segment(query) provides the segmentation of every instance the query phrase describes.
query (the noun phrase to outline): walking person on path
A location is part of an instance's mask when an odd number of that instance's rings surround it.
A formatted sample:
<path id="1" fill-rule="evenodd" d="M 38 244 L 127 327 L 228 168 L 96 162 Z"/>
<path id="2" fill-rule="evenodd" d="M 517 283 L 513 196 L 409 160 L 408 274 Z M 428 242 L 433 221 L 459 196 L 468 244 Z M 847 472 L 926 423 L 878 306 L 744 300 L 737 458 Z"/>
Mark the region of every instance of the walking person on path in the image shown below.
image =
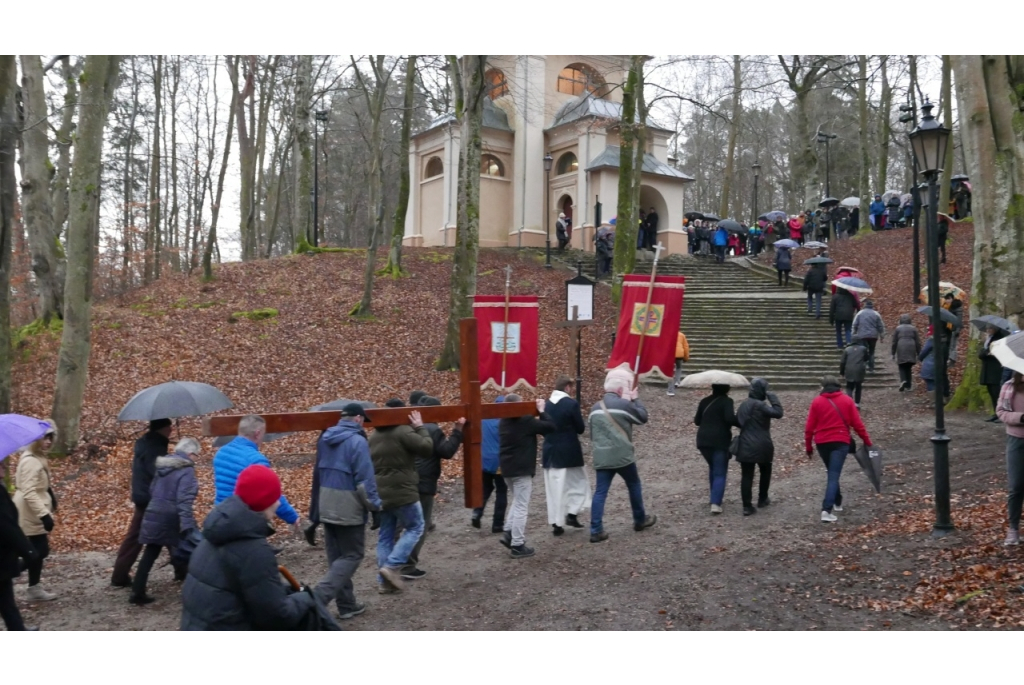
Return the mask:
<path id="1" fill-rule="evenodd" d="M 935 369 L 934 340 L 933 327 L 929 325 L 928 330 L 929 336 L 918 355 L 918 359 L 921 363 L 919 370 L 919 375 L 926 385 L 926 389 L 930 394 L 935 388 Z M 950 387 L 947 373 L 943 390 L 943 398 L 948 399 L 950 395 Z"/>
<path id="2" fill-rule="evenodd" d="M 669 384 L 667 392 L 667 396 L 675 396 L 675 391 L 682 379 L 683 368 L 684 362 L 689 361 L 690 351 L 689 345 L 686 337 L 680 330 L 677 334 L 677 338 L 675 354 L 674 373 L 673 377 Z"/>
<path id="3" fill-rule="evenodd" d="M 11 499 L 6 487 L 0 487 L 0 617 L 8 631 L 39 630 L 26 627 L 16 603 L 13 582 L 21 573 L 23 565 L 28 568 L 34 564 L 38 555 L 34 547 L 20 527 L 18 509 Z"/>
<path id="4" fill-rule="evenodd" d="M 577 516 L 591 504 L 590 484 L 585 470 L 582 449 L 578 437 L 586 428 L 578 402 L 571 395 L 576 385 L 568 376 L 559 376 L 556 380 L 554 390 L 543 409 L 556 429 L 545 436 L 542 449 L 542 462 L 549 524 L 552 528 L 553 535 L 560 536 L 564 531 L 563 525 L 575 528 L 584 528 Z"/>
<path id="5" fill-rule="evenodd" d="M 714 243 L 716 258 L 717 263 L 723 263 L 725 259 L 725 254 L 728 238 L 728 232 L 720 226 L 716 228 L 714 235 Z"/>
<path id="6" fill-rule="evenodd" d="M 864 301 L 864 307 L 855 315 L 852 325 L 852 334 L 854 338 L 858 337 L 866 344 L 868 351 L 867 370 L 870 374 L 875 372 L 875 353 L 877 342 L 885 337 L 885 326 L 882 318 L 874 308 L 874 303 L 870 298 Z"/>
<path id="7" fill-rule="evenodd" d="M 713 384 L 712 394 L 703 398 L 699 403 L 694 420 L 695 425 L 699 426 L 696 438 L 696 446 L 709 466 L 710 510 L 712 514 L 720 514 L 726 486 L 728 463 L 731 456 L 729 450 L 732 438 L 731 428 L 738 425 L 735 413 L 733 400 L 729 397 L 729 385 Z"/>
<path id="8" fill-rule="evenodd" d="M 803 289 L 807 296 L 807 311 L 808 315 L 814 315 L 816 320 L 821 318 L 821 306 L 822 298 L 828 279 L 827 271 L 824 264 L 815 264 L 804 277 L 803 282 Z M 812 313 L 812 304 L 813 302 L 814 308 Z"/>
<path id="9" fill-rule="evenodd" d="M 843 511 L 840 478 L 847 455 L 852 452 L 851 427 L 861 438 L 867 447 L 871 447 L 872 443 L 854 401 L 843 393 L 836 378 L 826 375 L 821 381 L 822 391 L 811 403 L 805 425 L 805 446 L 808 459 L 813 457 L 812 443 L 817 446 L 818 453 L 827 469 L 827 483 L 820 516 L 822 522 L 834 522 L 838 520 L 834 513 Z"/>
<path id="10" fill-rule="evenodd" d="M 902 314 L 897 327 L 893 335 L 891 350 L 892 356 L 899 369 L 900 377 L 900 384 L 899 391 L 903 392 L 912 388 L 912 369 L 917 362 L 918 356 L 921 351 L 921 345 L 917 328 L 911 324 L 912 318 L 910 314 Z"/>
<path id="11" fill-rule="evenodd" d="M 169 438 L 172 428 L 172 422 L 167 418 L 149 421 L 148 431 L 135 441 L 131 472 L 131 497 L 134 507 L 133 515 L 126 535 L 117 553 L 111 578 L 111 585 L 115 587 L 130 587 L 132 583 L 130 571 L 142 550 L 142 546 L 139 542 L 139 533 L 146 508 L 150 500 L 150 487 L 155 474 L 155 462 L 157 458 L 168 454 Z"/>
<path id="12" fill-rule="evenodd" d="M 503 533 L 507 506 L 507 486 L 501 473 L 499 458 L 500 454 L 499 419 L 486 419 L 481 422 L 482 426 L 481 446 L 484 493 L 482 506 L 473 510 L 471 521 L 471 526 L 477 529 L 481 528 L 481 519 L 490 496 L 494 492 L 495 498 L 491 530 L 492 533 Z M 495 399 L 495 403 L 502 403 L 506 399 L 502 394 Z"/>
<path id="13" fill-rule="evenodd" d="M 1014 371 L 1011 379 L 1003 385 L 997 401 L 996 410 L 999 420 L 1005 424 L 1006 440 L 1006 462 L 1008 479 L 1007 496 L 1008 529 L 1004 545 L 1019 545 L 1019 527 L 1024 497 L 1024 377 L 1020 372 Z"/>
<path id="14" fill-rule="evenodd" d="M 550 435 L 555 429 L 555 425 L 545 411 L 545 401 L 538 399 L 536 403 L 540 418 L 531 415 L 513 418 L 502 418 L 499 424 L 500 452 L 500 467 L 512 496 L 511 509 L 505 523 L 501 543 L 510 550 L 511 558 L 525 558 L 534 555 L 534 549 L 525 545 L 525 533 L 533 478 L 536 472 L 537 460 L 537 435 Z M 518 394 L 509 394 L 505 400 L 510 403 L 523 401 Z"/>
<path id="15" fill-rule="evenodd" d="M 853 399 L 858 409 L 860 408 L 862 386 L 865 379 L 869 360 L 869 349 L 866 342 L 861 338 L 855 335 L 852 341 L 844 350 L 838 374 L 846 380 L 846 392 Z"/>
<path id="16" fill-rule="evenodd" d="M 770 506 L 769 490 L 774 452 L 774 447 L 770 432 L 771 419 L 783 419 L 783 408 L 777 396 L 769 390 L 768 381 L 762 378 L 753 378 L 747 399 L 740 406 L 736 414 L 740 432 L 737 447 L 736 461 L 741 465 L 741 497 L 743 505 L 743 515 L 748 516 L 758 512 L 752 505 L 752 490 L 755 468 L 760 472 L 757 509 Z"/>
<path id="17" fill-rule="evenodd" d="M 626 482 L 632 514 L 634 531 L 639 532 L 656 524 L 657 516 L 646 514 L 642 494 L 642 486 L 637 467 L 632 435 L 633 426 L 648 423 L 648 413 L 632 388 L 633 374 L 628 364 L 624 363 L 608 371 L 604 385 L 605 394 L 601 400 L 593 405 L 588 418 L 589 422 L 594 467 L 596 474 L 596 485 L 591 512 L 590 543 L 599 543 L 609 538 L 603 527 L 603 512 L 609 489 L 616 474 Z"/>
<path id="18" fill-rule="evenodd" d="M 839 288 L 834 293 L 831 300 L 829 318 L 830 324 L 835 325 L 837 349 L 841 350 L 851 342 L 852 321 L 860 307 L 854 296 L 847 290 Z"/>
<path id="19" fill-rule="evenodd" d="M 996 423 L 1000 420 L 996 412 L 996 408 L 1002 382 L 1003 367 L 997 358 L 991 354 L 991 344 L 996 341 L 1006 336 L 1005 332 L 993 326 L 987 326 L 985 332 L 985 338 L 981 349 L 978 354 L 982 364 L 979 379 L 980 384 L 986 386 L 993 408 L 993 415 L 986 421 Z"/>
<path id="20" fill-rule="evenodd" d="M 151 489 L 151 498 L 145 512 L 138 540 L 145 546 L 132 587 L 129 603 L 137 605 L 146 605 L 156 600 L 146 593 L 148 577 L 162 549 L 166 548 L 170 554 L 175 581 L 184 581 L 187 575 L 188 562 L 183 563 L 175 552 L 181 542 L 191 536 L 198 528 L 193 511 L 195 499 L 198 493 L 198 483 L 195 473 L 195 459 L 200 455 L 200 444 L 195 438 L 185 437 L 179 441 L 170 455 L 158 457 L 155 463 L 156 470 Z"/>
<path id="21" fill-rule="evenodd" d="M 28 571 L 28 590 L 25 598 L 31 601 L 50 601 L 57 598 L 56 594 L 47 591 L 40 585 L 43 563 L 50 551 L 48 538 L 55 525 L 54 518 L 57 508 L 57 500 L 52 491 L 49 462 L 46 456 L 51 449 L 55 435 L 51 422 L 47 422 L 51 427 L 47 433 L 24 449 L 20 455 L 14 478 L 15 492 L 12 499 L 18 511 L 20 527 L 36 552 L 35 557 L 25 565 Z"/>
<path id="22" fill-rule="evenodd" d="M 778 285 L 783 286 L 783 279 L 785 276 L 785 285 L 788 286 L 791 269 L 791 256 L 789 248 L 783 247 L 779 247 L 776 252 L 775 259 L 775 265 L 778 275 Z"/>

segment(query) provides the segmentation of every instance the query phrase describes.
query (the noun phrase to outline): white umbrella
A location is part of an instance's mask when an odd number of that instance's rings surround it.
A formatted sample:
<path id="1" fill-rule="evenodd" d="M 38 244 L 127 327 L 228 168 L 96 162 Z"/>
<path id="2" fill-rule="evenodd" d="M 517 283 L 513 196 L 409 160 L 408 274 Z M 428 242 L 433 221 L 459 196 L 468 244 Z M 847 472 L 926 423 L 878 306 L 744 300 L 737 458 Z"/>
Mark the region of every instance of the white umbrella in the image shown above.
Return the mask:
<path id="1" fill-rule="evenodd" d="M 861 202 L 860 198 L 851 196 L 844 199 L 839 203 L 845 207 L 859 207 Z"/>
<path id="2" fill-rule="evenodd" d="M 1024 332 L 1020 332 L 1005 338 L 1000 339 L 993 342 L 990 347 L 991 354 L 997 358 L 1002 365 L 1024 375 Z"/>
<path id="3" fill-rule="evenodd" d="M 728 385 L 732 387 L 747 388 L 750 384 L 748 380 L 741 375 L 730 372 L 712 369 L 687 376 L 682 380 L 681 387 L 688 388 L 707 388 L 713 385 Z"/>
<path id="4" fill-rule="evenodd" d="M 882 201 L 887 204 L 893 196 L 901 197 L 903 193 L 899 190 L 893 190 L 892 189 L 885 191 L 882 196 Z"/>
<path id="5" fill-rule="evenodd" d="M 832 285 L 849 291 L 867 295 L 871 295 L 873 292 L 868 283 L 862 279 L 851 277 L 845 277 L 831 281 Z"/>

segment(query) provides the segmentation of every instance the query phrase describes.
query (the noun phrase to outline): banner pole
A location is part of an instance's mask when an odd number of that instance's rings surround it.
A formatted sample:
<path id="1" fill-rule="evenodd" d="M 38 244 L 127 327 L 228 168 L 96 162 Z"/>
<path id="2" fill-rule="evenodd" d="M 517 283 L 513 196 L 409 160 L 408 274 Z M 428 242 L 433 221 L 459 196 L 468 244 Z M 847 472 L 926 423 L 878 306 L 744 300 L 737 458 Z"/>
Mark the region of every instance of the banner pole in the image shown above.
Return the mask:
<path id="1" fill-rule="evenodd" d="M 505 291 L 504 317 L 501 378 L 501 391 L 503 394 L 506 390 L 506 370 L 508 338 L 509 313 L 510 303 L 510 286 L 511 266 L 507 265 L 505 269 L 506 274 Z"/>
<path id="2" fill-rule="evenodd" d="M 659 240 L 654 249 L 655 253 L 644 312 L 644 320 L 637 351 L 634 368 L 634 388 L 638 385 L 639 367 L 644 340 L 649 326 L 650 314 L 650 308 L 652 300 L 656 274 L 660 253 L 664 248 Z"/>

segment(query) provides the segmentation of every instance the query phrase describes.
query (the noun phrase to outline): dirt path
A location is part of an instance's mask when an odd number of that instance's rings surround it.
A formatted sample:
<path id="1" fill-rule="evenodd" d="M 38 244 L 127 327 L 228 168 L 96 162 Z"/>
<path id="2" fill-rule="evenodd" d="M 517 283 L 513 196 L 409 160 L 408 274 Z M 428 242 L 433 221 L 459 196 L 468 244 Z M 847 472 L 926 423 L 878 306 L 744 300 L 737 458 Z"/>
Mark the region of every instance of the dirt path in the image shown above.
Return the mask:
<path id="1" fill-rule="evenodd" d="M 927 513 L 930 507 L 931 417 L 923 397 L 878 390 L 865 392 L 865 421 L 887 455 L 885 495 L 876 495 L 851 458 L 843 475 L 844 509 L 838 524 L 826 525 L 818 521 L 826 474 L 819 460 L 807 461 L 802 449 L 802 427 L 812 392 L 790 392 L 779 395 L 788 415 L 773 428 L 777 449 L 771 506 L 748 518 L 741 517 L 738 467 L 731 463 L 724 515 L 712 517 L 707 510 L 707 468 L 695 449 L 692 416 L 700 395 L 684 391 L 669 399 L 663 389 L 649 388 L 642 393 L 653 419 L 636 433 L 647 511 L 660 517 L 657 526 L 640 533 L 632 531 L 625 485 L 615 480 L 604 515 L 609 541 L 590 545 L 587 530 L 571 530 L 554 539 L 547 524 L 542 477 L 536 477 L 527 536 L 536 556 L 513 561 L 488 528 L 473 530 L 461 502 L 461 484 L 446 484 L 435 512 L 437 529 L 425 547 L 421 565 L 429 574 L 401 595 L 378 596 L 374 583 L 374 534 L 368 533 L 368 556 L 355 580 L 357 596 L 370 607 L 362 617 L 343 623 L 346 630 L 478 629 L 581 630 L 608 629 L 928 629 L 949 627 L 932 615 L 870 610 L 871 598 L 897 599 L 912 591 L 912 575 L 939 547 L 959 544 L 957 535 L 935 543 L 927 534 L 928 515 L 922 516 L 922 529 L 908 535 L 861 539 L 855 529 L 908 511 Z M 143 609 L 128 606 L 127 591 L 107 587 L 112 557 L 104 553 L 60 554 L 47 563 L 43 581 L 62 597 L 47 605 L 23 605 L 27 620 L 48 629 L 175 629 L 180 618 L 179 590 L 162 558 L 149 583 L 157 602 Z M 1002 473 L 1002 431 L 972 415 L 954 415 L 949 421 L 953 441 L 953 492 L 971 492 L 997 484 Z M 326 566 L 322 545 L 314 549 L 299 538 L 273 539 L 285 547 L 280 560 L 308 583 L 317 580 Z"/>

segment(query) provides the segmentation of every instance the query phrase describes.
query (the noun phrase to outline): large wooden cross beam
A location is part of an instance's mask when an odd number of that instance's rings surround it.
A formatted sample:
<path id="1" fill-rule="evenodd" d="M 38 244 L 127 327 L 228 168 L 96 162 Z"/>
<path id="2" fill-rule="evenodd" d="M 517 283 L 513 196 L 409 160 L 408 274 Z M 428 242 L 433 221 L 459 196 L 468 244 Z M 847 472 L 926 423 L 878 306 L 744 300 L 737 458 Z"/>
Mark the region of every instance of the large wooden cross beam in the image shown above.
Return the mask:
<path id="1" fill-rule="evenodd" d="M 483 490 L 481 440 L 481 420 L 487 419 L 511 418 L 538 414 L 535 402 L 485 404 L 481 402 L 477 339 L 477 321 L 474 317 L 460 320 L 460 404 L 452 405 L 366 409 L 371 427 L 393 426 L 408 424 L 411 411 L 419 411 L 425 423 L 453 422 L 464 417 L 463 438 L 465 505 L 470 508 L 483 507 Z M 266 421 L 266 432 L 272 433 L 325 430 L 340 421 L 340 411 L 271 413 L 259 415 Z M 203 418 L 203 435 L 209 437 L 235 435 L 242 415 L 228 415 Z"/>

